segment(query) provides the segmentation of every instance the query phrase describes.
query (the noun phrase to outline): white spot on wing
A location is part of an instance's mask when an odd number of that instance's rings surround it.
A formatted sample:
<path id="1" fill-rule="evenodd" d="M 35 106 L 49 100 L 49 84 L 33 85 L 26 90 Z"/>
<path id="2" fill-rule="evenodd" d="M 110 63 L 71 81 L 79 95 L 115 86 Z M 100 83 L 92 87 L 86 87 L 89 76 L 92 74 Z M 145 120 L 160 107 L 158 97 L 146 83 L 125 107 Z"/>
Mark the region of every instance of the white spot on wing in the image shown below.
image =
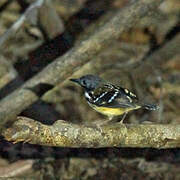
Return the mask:
<path id="1" fill-rule="evenodd" d="M 98 97 L 93 101 L 96 102 L 100 99 L 109 92 L 105 92 L 103 93 Z"/>
<path id="2" fill-rule="evenodd" d="M 128 96 L 126 96 L 129 100 L 132 104 L 132 99 Z"/>
<path id="3" fill-rule="evenodd" d="M 136 95 L 131 92 L 130 91 L 130 95 L 134 97 L 136 97 Z"/>
<path id="4" fill-rule="evenodd" d="M 125 93 L 129 94 L 128 93 L 130 92 L 126 89 L 124 89 Z"/>
<path id="5" fill-rule="evenodd" d="M 91 98 L 91 97 L 88 92 L 85 92 L 85 97 L 90 100 Z"/>
<path id="6" fill-rule="evenodd" d="M 108 103 L 112 102 L 118 94 L 120 92 L 116 91 L 115 91 L 114 95 L 108 100 Z"/>

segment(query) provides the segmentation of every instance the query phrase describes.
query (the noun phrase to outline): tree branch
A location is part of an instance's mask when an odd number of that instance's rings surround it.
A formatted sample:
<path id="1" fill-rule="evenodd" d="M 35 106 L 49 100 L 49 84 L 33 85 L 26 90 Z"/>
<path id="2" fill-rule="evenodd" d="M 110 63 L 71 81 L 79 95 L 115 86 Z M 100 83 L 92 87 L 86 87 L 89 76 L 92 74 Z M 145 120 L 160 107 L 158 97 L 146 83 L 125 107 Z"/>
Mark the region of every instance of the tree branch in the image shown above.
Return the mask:
<path id="1" fill-rule="evenodd" d="M 142 62 L 142 56 L 141 56 L 134 61 L 134 58 L 130 59 L 126 62 L 122 62 L 111 64 L 106 65 L 106 62 L 103 66 L 104 58 L 104 56 L 100 57 L 98 57 L 99 59 L 98 61 L 96 56 L 96 64 L 94 60 L 93 60 L 88 63 L 84 66 L 78 71 L 77 71 L 72 75 L 79 77 L 88 72 L 95 72 L 95 74 L 97 74 L 103 69 L 104 72 L 107 69 L 120 69 L 127 70 L 133 72 L 135 71 L 136 75 L 136 79 L 138 76 L 142 77 L 142 71 L 144 76 L 145 77 L 152 73 L 152 67 L 154 71 L 156 69 L 161 69 L 162 65 L 172 58 L 178 54 L 179 54 L 180 44 L 180 36 L 178 33 L 173 39 L 156 51 L 146 58 L 145 62 Z M 52 102 L 52 97 L 56 96 L 57 91 L 59 91 L 59 90 L 63 84 L 61 83 L 43 95 L 42 99 L 49 102 Z M 120 50 L 119 53 L 121 53 Z M 108 56 L 105 57 L 108 58 Z"/>
<path id="2" fill-rule="evenodd" d="M 0 48 L 3 48 L 3 44 L 18 31 L 19 28 L 23 25 L 26 20 L 31 20 L 29 19 L 33 17 L 31 16 L 30 15 L 35 13 L 37 9 L 41 7 L 44 2 L 44 0 L 37 0 L 36 2 L 32 3 L 32 4 L 25 12 L 7 31 L 1 36 L 0 37 Z"/>
<path id="3" fill-rule="evenodd" d="M 3 178 L 14 177 L 19 176 L 25 173 L 29 170 L 33 168 L 32 167 L 34 162 L 34 160 L 19 160 L 19 161 L 12 163 L 7 166 L 3 167 L 1 165 L 0 172 L 0 177 Z"/>
<path id="4" fill-rule="evenodd" d="M 45 31 L 49 39 L 51 39 L 55 37 L 64 31 L 65 28 L 64 25 L 63 21 L 58 15 L 52 4 L 52 1 L 48 0 L 45 0 L 43 5 L 42 6 L 39 11 L 39 16 L 40 20 L 39 20 L 41 25 Z"/>
<path id="5" fill-rule="evenodd" d="M 148 12 L 151 12 L 157 8 L 162 1 L 162 0 L 138 0 L 118 12 L 112 17 L 110 21 L 105 24 L 98 29 L 91 35 L 84 40 L 83 40 L 74 47 L 63 56 L 59 58 L 48 66 L 42 71 L 30 80 L 25 83 L 22 87 L 16 90 L 8 96 L 3 99 L 0 103 L 0 130 L 4 124 L 9 120 L 13 120 L 19 113 L 37 100 L 38 98 L 34 93 L 26 88 L 31 88 L 41 83 L 46 83 L 55 85 L 56 84 L 62 82 L 69 77 L 83 65 L 88 62 L 92 57 L 98 53 L 114 39 L 117 39 L 121 33 L 133 26 L 139 19 L 145 16 L 148 16 Z"/>
<path id="6" fill-rule="evenodd" d="M 168 124 L 164 125 L 160 124 L 142 124 L 138 125 L 134 124 L 127 124 L 115 123 L 110 125 L 106 125 L 96 126 L 97 125 L 90 126 L 80 125 L 69 123 L 65 121 L 61 120 L 56 121 L 53 125 L 49 126 L 25 117 L 18 117 L 17 120 L 12 127 L 4 131 L 3 134 L 8 141 L 13 141 L 14 143 L 21 142 L 28 142 L 31 144 L 36 144 L 48 146 L 66 147 L 79 148 L 91 148 L 114 147 L 135 147 L 144 148 L 148 147 L 155 148 L 175 148 L 180 147 L 180 125 L 174 124 Z"/>

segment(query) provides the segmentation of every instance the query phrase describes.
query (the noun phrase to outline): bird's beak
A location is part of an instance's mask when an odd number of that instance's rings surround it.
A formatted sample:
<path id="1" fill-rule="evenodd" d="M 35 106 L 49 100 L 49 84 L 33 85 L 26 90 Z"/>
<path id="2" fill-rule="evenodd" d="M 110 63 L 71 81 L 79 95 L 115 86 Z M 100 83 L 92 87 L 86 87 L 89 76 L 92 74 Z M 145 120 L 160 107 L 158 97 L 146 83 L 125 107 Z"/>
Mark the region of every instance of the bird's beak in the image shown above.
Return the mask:
<path id="1" fill-rule="evenodd" d="M 79 79 L 70 79 L 70 81 L 74 82 L 79 84 L 80 83 Z"/>

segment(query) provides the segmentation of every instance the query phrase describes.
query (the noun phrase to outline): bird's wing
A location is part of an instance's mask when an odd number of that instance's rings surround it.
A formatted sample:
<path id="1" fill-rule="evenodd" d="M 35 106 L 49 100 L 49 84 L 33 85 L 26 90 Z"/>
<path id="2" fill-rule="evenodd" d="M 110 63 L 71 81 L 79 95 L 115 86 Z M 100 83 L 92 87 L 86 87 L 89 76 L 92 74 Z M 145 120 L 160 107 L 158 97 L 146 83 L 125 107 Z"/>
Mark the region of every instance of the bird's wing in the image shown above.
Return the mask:
<path id="1" fill-rule="evenodd" d="M 94 91 L 93 96 L 93 102 L 91 103 L 95 103 L 97 106 L 101 106 L 115 108 L 121 108 L 119 107 L 126 108 L 131 108 L 136 107 L 136 102 L 138 101 L 137 96 L 128 90 L 120 87 L 109 84 L 106 84 L 106 85 L 99 87 Z"/>

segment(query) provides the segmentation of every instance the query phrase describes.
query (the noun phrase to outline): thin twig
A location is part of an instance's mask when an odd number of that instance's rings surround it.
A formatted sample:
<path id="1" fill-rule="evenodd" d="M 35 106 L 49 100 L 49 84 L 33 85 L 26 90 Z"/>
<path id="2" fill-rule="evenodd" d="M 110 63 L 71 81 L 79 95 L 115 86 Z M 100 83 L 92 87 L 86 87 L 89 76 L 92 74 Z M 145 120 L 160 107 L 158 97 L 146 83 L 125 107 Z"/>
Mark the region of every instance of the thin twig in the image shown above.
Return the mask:
<path id="1" fill-rule="evenodd" d="M 3 167 L 1 167 L 0 170 L 0 175 L 1 179 L 3 176 L 4 178 L 7 177 L 5 178 L 10 177 L 15 177 L 23 174 L 29 170 L 32 169 L 32 166 L 34 162 L 34 160 L 20 160 L 16 162 L 8 165 L 9 166 Z"/>
<path id="2" fill-rule="evenodd" d="M 13 67 L 9 62 L 10 61 L 6 61 L 8 60 L 3 57 L 5 56 L 0 55 L 0 90 L 3 87 L 17 76 L 17 72 L 16 71 Z"/>
<path id="3" fill-rule="evenodd" d="M 3 48 L 3 44 L 11 37 L 13 37 L 13 36 L 24 23 L 29 17 L 29 19 L 33 17 L 29 15 L 33 14 L 31 13 L 33 12 L 42 6 L 42 5 L 44 1 L 45 0 L 39 0 L 37 1 L 31 5 L 19 19 L 0 37 L 0 48 Z"/>

